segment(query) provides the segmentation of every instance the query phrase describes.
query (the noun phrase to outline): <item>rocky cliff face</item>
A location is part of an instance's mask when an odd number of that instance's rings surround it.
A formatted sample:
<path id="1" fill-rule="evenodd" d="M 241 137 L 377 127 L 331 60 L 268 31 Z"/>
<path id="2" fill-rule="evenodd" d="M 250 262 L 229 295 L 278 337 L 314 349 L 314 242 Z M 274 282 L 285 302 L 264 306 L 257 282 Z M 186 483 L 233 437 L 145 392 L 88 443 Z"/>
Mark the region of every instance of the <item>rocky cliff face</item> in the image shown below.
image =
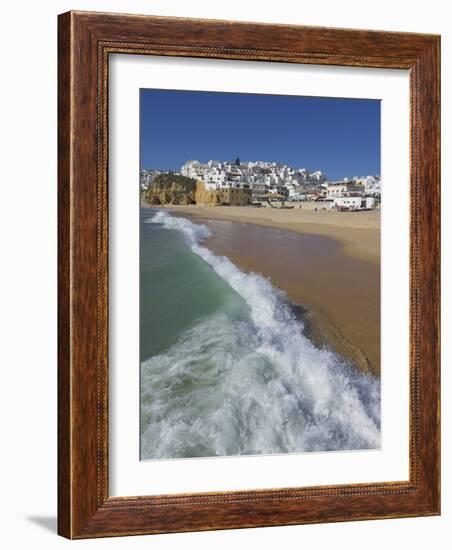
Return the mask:
<path id="1" fill-rule="evenodd" d="M 251 204 L 251 191 L 248 189 L 238 189 L 206 190 L 204 182 L 191 179 L 183 176 L 168 174 L 161 174 L 155 178 L 150 188 L 142 193 L 142 200 L 148 204 L 153 205 L 189 205 L 193 204 L 204 205 L 218 205 L 222 204 L 231 205 L 247 205 Z"/>
<path id="2" fill-rule="evenodd" d="M 234 188 L 230 188 L 215 190 L 206 190 L 204 184 L 201 182 L 197 182 L 197 188 L 195 197 L 196 201 L 196 204 L 215 205 L 215 204 L 220 205 L 243 206 L 250 205 L 252 202 L 252 194 L 250 189 Z"/>
<path id="3" fill-rule="evenodd" d="M 215 190 L 206 190 L 204 182 L 198 181 L 196 184 L 196 189 L 195 198 L 196 204 L 211 205 L 217 204 L 221 204 L 222 200 L 219 192 Z"/>
<path id="4" fill-rule="evenodd" d="M 178 205 L 188 205 L 196 203 L 195 196 L 197 188 L 197 184 L 195 180 L 181 176 L 169 174 L 162 174 L 156 177 L 150 188 L 143 192 L 142 199 L 147 203 L 151 205 L 163 205 L 167 204 Z"/>

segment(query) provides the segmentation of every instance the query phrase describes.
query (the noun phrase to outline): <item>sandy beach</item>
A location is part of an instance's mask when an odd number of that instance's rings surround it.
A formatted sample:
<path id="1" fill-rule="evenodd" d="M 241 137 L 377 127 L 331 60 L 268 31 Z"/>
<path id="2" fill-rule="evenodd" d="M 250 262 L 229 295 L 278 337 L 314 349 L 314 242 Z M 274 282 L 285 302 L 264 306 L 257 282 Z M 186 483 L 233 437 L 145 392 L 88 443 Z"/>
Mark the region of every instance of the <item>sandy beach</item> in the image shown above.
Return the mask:
<path id="1" fill-rule="evenodd" d="M 286 292 L 291 302 L 301 308 L 312 339 L 319 345 L 328 345 L 352 361 L 360 370 L 380 374 L 380 250 L 379 213 L 374 211 L 364 212 L 334 212 L 244 207 L 170 207 L 174 213 L 201 220 L 212 228 L 214 235 L 207 244 L 215 253 L 225 255 L 244 270 L 257 272 L 271 279 L 274 284 Z"/>
<path id="2" fill-rule="evenodd" d="M 344 252 L 357 258 L 367 260 L 379 265 L 380 259 L 380 211 L 342 212 L 320 210 L 316 211 L 302 208 L 287 209 L 223 206 L 172 206 L 168 208 L 176 213 L 185 214 L 193 218 L 235 221 L 289 230 L 304 234 L 320 235 L 332 238 L 340 242 L 343 246 Z"/>

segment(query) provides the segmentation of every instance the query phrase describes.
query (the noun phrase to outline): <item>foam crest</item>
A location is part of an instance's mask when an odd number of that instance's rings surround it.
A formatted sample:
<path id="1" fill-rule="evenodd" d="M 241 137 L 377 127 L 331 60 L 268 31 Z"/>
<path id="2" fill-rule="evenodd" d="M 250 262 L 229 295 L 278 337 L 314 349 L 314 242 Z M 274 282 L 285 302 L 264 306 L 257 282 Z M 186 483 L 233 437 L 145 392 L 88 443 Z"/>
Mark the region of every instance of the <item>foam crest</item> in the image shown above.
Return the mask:
<path id="1" fill-rule="evenodd" d="M 332 351 L 315 347 L 303 333 L 303 324 L 294 317 L 284 294 L 261 275 L 244 273 L 227 258 L 214 255 L 202 242 L 212 234 L 208 227 L 160 211 L 150 221 L 183 233 L 188 247 L 201 258 L 241 296 L 248 306 L 249 315 L 245 319 L 228 312 L 218 312 L 198 322 L 181 336 L 175 345 L 166 351 L 143 362 L 141 368 L 141 458 L 169 458 L 186 457 L 378 448 L 380 443 L 380 389 L 378 379 L 358 372 Z"/>

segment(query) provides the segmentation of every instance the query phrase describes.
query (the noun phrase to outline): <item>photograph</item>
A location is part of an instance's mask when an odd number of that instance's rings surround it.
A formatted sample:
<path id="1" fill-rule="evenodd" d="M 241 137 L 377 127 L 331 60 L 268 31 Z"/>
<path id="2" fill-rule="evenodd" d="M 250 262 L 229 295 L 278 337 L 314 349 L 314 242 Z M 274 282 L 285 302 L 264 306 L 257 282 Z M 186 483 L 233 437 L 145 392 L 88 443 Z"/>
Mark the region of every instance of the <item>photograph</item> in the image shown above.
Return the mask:
<path id="1" fill-rule="evenodd" d="M 383 207 L 381 169 L 381 101 L 374 99 L 150 89 L 140 89 L 140 170 L 136 181 L 140 218 L 140 460 L 146 460 L 343 451 L 380 450 L 380 214 Z"/>

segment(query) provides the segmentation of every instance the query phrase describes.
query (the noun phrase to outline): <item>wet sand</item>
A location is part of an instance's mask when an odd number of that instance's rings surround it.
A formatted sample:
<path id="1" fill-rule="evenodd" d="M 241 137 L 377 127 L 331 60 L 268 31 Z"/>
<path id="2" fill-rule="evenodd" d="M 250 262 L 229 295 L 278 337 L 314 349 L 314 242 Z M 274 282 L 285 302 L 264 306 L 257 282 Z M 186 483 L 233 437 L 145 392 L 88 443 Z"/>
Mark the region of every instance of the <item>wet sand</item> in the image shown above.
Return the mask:
<path id="1" fill-rule="evenodd" d="M 169 206 L 171 211 L 197 219 L 206 219 L 242 222 L 288 230 L 303 234 L 319 235 L 332 238 L 340 242 L 343 246 L 343 252 L 353 257 L 369 261 L 380 267 L 380 211 L 342 212 L 317 210 L 296 207 L 292 209 L 221 206 Z"/>
<path id="2" fill-rule="evenodd" d="M 299 306 L 311 337 L 318 345 L 329 345 L 338 352 L 353 361 L 361 370 L 379 374 L 380 368 L 380 273 L 377 265 L 344 254 L 340 243 L 326 237 L 315 235 L 302 235 L 282 230 L 221 221 L 208 221 L 215 235 L 205 244 L 216 253 L 227 256 L 242 269 L 259 273 L 270 278 L 272 283 L 286 292 L 291 302 Z"/>
<path id="3" fill-rule="evenodd" d="M 356 248 L 351 252 L 343 242 L 318 234 L 309 234 L 263 226 L 263 219 L 260 224 L 231 222 L 202 217 L 205 224 L 210 226 L 215 235 L 205 244 L 216 253 L 227 256 L 242 269 L 259 273 L 271 279 L 272 283 L 286 292 L 295 309 L 303 318 L 311 339 L 319 346 L 326 345 L 352 361 L 360 370 L 380 375 L 380 283 L 379 250 L 372 250 L 368 243 L 368 253 L 358 253 Z M 194 209 L 179 208 L 171 210 L 185 216 Z M 348 228 L 352 236 L 360 232 L 353 226 Z"/>

